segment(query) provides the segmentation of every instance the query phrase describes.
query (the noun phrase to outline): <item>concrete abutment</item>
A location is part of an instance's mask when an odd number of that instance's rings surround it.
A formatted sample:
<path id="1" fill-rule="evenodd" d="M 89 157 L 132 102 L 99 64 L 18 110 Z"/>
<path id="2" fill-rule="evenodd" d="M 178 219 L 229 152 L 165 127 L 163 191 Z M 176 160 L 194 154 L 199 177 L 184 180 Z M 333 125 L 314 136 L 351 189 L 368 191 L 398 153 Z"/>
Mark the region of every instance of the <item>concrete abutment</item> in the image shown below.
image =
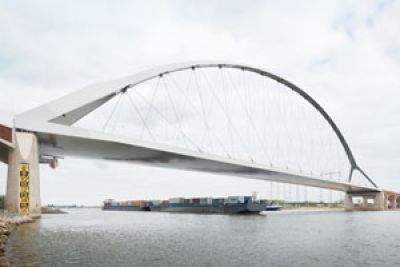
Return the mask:
<path id="1" fill-rule="evenodd" d="M 19 213 L 28 214 L 32 216 L 40 216 L 41 212 L 40 190 L 38 141 L 36 135 L 30 133 L 18 132 L 16 133 L 15 148 L 10 150 L 8 156 L 8 171 L 6 195 L 5 208 L 9 211 Z"/>
<path id="2" fill-rule="evenodd" d="M 384 192 L 349 192 L 345 194 L 344 203 L 344 207 L 346 211 L 382 211 L 386 209 L 385 204 L 385 197 Z M 354 198 L 358 198 L 359 202 L 355 203 Z"/>

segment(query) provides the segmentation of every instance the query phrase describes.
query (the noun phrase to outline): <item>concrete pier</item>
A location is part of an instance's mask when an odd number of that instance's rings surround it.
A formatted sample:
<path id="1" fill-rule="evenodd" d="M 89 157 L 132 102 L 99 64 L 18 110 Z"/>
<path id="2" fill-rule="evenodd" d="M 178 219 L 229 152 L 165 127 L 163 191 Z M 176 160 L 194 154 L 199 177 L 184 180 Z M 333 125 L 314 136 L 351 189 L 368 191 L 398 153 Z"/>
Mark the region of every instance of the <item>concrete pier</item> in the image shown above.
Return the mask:
<path id="1" fill-rule="evenodd" d="M 349 192 L 345 194 L 344 203 L 344 207 L 346 211 L 381 211 L 385 210 L 385 196 L 383 191 L 381 192 Z M 354 203 L 353 198 L 360 198 L 361 201 L 358 203 Z"/>
<path id="2" fill-rule="evenodd" d="M 8 172 L 6 196 L 6 201 L 5 206 L 8 211 L 27 214 L 34 216 L 40 216 L 41 205 L 40 196 L 39 164 L 38 143 L 37 138 L 34 134 L 18 132 L 16 133 L 15 148 L 10 150 L 8 154 Z"/>
<path id="3" fill-rule="evenodd" d="M 400 193 L 395 192 L 391 191 L 386 191 L 386 190 L 384 191 L 385 197 L 385 209 L 391 210 L 396 209 L 400 209 Z"/>

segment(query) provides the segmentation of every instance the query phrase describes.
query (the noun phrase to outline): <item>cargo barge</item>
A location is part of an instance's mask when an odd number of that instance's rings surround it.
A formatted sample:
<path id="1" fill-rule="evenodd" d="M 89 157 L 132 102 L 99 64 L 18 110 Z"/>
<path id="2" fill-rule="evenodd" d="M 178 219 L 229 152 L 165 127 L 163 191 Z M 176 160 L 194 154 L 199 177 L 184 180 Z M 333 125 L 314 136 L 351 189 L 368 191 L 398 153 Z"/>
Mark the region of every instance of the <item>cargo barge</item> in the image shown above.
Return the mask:
<path id="1" fill-rule="evenodd" d="M 267 206 L 266 209 L 266 211 L 278 211 L 282 210 L 283 207 L 281 206 L 270 205 L 272 206 Z"/>
<path id="2" fill-rule="evenodd" d="M 167 200 L 137 201 L 117 201 L 110 199 L 104 201 L 103 210 L 126 211 L 146 211 L 165 212 L 188 213 L 213 214 L 257 214 L 263 211 L 265 211 L 268 205 L 267 201 L 263 200 L 257 200 L 249 196 L 231 196 L 227 198 L 193 198 L 189 199 L 183 198 L 171 198 Z"/>

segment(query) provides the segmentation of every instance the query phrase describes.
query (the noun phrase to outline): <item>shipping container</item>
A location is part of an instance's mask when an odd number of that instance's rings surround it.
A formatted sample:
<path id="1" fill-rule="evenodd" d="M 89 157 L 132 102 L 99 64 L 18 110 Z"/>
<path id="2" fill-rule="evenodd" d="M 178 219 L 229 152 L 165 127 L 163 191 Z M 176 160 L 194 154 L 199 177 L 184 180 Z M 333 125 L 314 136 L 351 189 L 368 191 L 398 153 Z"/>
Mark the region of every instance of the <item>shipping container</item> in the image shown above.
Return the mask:
<path id="1" fill-rule="evenodd" d="M 153 205 L 160 205 L 161 203 L 161 201 L 159 200 L 152 200 L 151 203 Z"/>
<path id="2" fill-rule="evenodd" d="M 230 203 L 244 203 L 245 201 L 245 197 L 243 196 L 229 196 L 227 200 L 229 204 Z"/>
<path id="3" fill-rule="evenodd" d="M 174 204 L 184 203 L 184 198 L 170 198 L 168 199 L 169 203 Z"/>
<path id="4" fill-rule="evenodd" d="M 212 203 L 212 198 L 200 198 L 200 204 L 203 205 L 211 205 Z"/>
<path id="5" fill-rule="evenodd" d="M 226 199 L 225 204 L 235 204 L 240 203 L 240 197 L 236 196 L 230 196 Z"/>
<path id="6" fill-rule="evenodd" d="M 242 203 L 252 203 L 252 197 L 250 196 L 244 196 L 244 202 Z"/>
<path id="7" fill-rule="evenodd" d="M 140 201 L 136 200 L 134 201 L 132 201 L 132 206 L 140 206 Z"/>
<path id="8" fill-rule="evenodd" d="M 225 202 L 225 198 L 214 198 L 216 199 L 212 199 L 212 205 L 223 205 Z"/>
<path id="9" fill-rule="evenodd" d="M 200 203 L 200 198 L 192 198 L 192 204 L 197 205 L 201 204 Z"/>

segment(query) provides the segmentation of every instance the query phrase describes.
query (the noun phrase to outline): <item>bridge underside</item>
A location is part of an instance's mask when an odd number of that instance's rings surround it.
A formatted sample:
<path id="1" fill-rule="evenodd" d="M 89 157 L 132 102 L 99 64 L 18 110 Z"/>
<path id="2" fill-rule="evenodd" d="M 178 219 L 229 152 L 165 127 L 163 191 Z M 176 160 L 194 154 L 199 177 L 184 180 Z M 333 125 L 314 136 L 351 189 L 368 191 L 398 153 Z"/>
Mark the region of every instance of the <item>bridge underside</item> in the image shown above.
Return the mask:
<path id="1" fill-rule="evenodd" d="M 6 144 L 1 141 L 0 142 L 0 162 L 7 163 L 8 163 L 8 154 L 10 149 L 11 149 L 9 145 Z"/>
<path id="2" fill-rule="evenodd" d="M 0 123 L 0 162 L 7 163 L 8 161 L 8 152 L 14 148 L 14 141 L 12 137 L 13 133 L 13 129 L 9 127 L 5 126 Z"/>
<path id="3" fill-rule="evenodd" d="M 41 145 L 39 149 L 41 155 L 50 155 L 62 157 L 69 156 L 130 162 L 177 169 L 208 172 L 210 173 L 244 177 L 252 179 L 263 180 L 308 186 L 347 192 L 379 192 L 380 190 L 376 188 L 326 180 L 307 174 L 293 173 L 287 170 L 276 169 L 271 167 L 256 163 L 242 161 L 178 148 L 135 140 L 128 138 L 113 136 L 99 132 L 50 123 L 46 125 L 47 133 L 34 128 L 30 129 L 35 132 Z"/>

